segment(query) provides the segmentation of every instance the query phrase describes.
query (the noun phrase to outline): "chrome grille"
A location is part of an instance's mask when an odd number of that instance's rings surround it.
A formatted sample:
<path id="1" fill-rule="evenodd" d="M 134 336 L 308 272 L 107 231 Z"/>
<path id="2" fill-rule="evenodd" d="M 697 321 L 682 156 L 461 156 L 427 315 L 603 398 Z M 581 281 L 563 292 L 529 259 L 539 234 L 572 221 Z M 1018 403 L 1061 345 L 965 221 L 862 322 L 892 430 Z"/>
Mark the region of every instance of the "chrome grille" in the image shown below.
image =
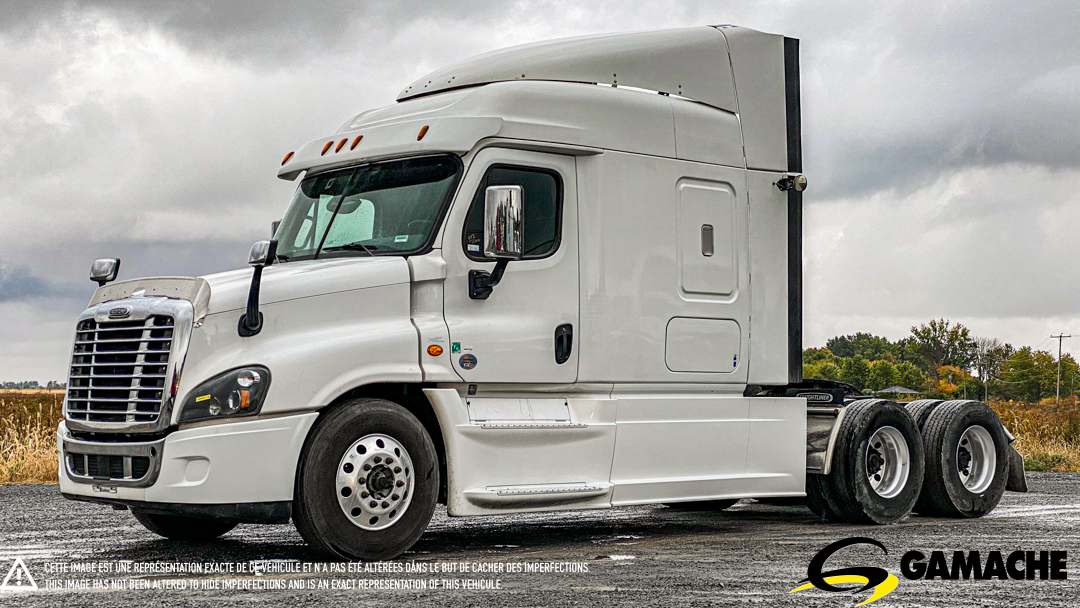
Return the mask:
<path id="1" fill-rule="evenodd" d="M 175 321 L 172 315 L 153 314 L 141 320 L 101 321 L 94 318 L 82 319 L 77 326 L 67 391 L 66 418 L 78 422 L 154 424 L 158 422 L 167 393 L 167 376 L 174 337 Z"/>

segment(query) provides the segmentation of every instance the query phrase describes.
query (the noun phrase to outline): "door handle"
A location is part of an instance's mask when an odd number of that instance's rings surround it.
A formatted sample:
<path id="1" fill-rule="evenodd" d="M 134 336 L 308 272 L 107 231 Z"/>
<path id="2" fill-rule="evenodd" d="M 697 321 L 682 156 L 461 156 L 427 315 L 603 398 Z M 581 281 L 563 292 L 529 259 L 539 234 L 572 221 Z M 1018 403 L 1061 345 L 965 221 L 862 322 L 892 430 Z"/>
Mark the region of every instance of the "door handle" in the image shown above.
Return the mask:
<path id="1" fill-rule="evenodd" d="M 555 330 L 555 359 L 557 364 L 563 364 L 569 359 L 572 351 L 572 324 L 564 324 L 559 326 Z"/>

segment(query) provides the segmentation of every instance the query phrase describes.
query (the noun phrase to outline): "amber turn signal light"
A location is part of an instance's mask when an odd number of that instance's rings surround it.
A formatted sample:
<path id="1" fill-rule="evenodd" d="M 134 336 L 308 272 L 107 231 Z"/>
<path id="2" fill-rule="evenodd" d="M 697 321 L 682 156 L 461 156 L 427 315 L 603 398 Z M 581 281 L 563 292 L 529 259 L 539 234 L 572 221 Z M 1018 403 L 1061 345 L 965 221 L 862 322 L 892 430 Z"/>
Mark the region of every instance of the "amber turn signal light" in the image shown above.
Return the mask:
<path id="1" fill-rule="evenodd" d="M 435 357 L 439 356 L 443 353 L 443 349 L 441 346 L 432 344 L 434 345 L 429 345 L 427 349 L 427 353 L 431 356 Z"/>

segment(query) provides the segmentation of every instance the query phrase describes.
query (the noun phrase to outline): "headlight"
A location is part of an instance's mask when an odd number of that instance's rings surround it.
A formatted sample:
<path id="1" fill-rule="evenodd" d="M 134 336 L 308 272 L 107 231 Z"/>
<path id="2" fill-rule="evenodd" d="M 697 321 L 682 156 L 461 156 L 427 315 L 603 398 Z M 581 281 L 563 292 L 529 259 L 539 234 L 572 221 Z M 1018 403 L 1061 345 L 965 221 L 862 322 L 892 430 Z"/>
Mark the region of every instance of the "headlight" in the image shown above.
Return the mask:
<path id="1" fill-rule="evenodd" d="M 270 371 L 262 366 L 244 366 L 221 374 L 205 382 L 189 393 L 184 401 L 179 418 L 179 422 L 189 422 L 198 420 L 255 415 L 259 412 L 270 384 Z"/>

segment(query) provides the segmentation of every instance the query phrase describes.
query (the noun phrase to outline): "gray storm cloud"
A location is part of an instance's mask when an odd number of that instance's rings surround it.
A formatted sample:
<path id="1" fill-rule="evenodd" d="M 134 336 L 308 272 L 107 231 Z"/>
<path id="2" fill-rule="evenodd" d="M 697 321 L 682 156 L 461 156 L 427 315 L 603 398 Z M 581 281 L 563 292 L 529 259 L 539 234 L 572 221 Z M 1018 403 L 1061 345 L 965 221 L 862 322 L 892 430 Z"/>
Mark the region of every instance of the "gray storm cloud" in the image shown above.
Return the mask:
<path id="1" fill-rule="evenodd" d="M 574 2 L 416 1 L 299 3 L 285 0 L 175 3 L 137 1 L 61 2 L 6 0 L 0 13 L 0 258 L 0 380 L 63 378 L 74 317 L 93 291 L 86 272 L 94 257 L 123 257 L 122 275 L 202 274 L 243 266 L 250 243 L 266 235 L 270 221 L 280 217 L 295 185 L 273 177 L 281 155 L 306 141 L 325 135 L 362 110 L 390 103 L 400 88 L 429 70 L 486 50 L 542 39 L 589 33 L 731 22 L 802 39 L 805 163 L 810 182 L 806 214 L 807 342 L 819 343 L 836 332 L 875 331 L 899 337 L 911 323 L 937 316 L 953 316 L 978 332 L 1025 344 L 1058 329 L 1080 330 L 1080 271 L 1071 264 L 1080 180 L 1080 5 L 1072 2 L 782 2 L 628 1 Z"/>

